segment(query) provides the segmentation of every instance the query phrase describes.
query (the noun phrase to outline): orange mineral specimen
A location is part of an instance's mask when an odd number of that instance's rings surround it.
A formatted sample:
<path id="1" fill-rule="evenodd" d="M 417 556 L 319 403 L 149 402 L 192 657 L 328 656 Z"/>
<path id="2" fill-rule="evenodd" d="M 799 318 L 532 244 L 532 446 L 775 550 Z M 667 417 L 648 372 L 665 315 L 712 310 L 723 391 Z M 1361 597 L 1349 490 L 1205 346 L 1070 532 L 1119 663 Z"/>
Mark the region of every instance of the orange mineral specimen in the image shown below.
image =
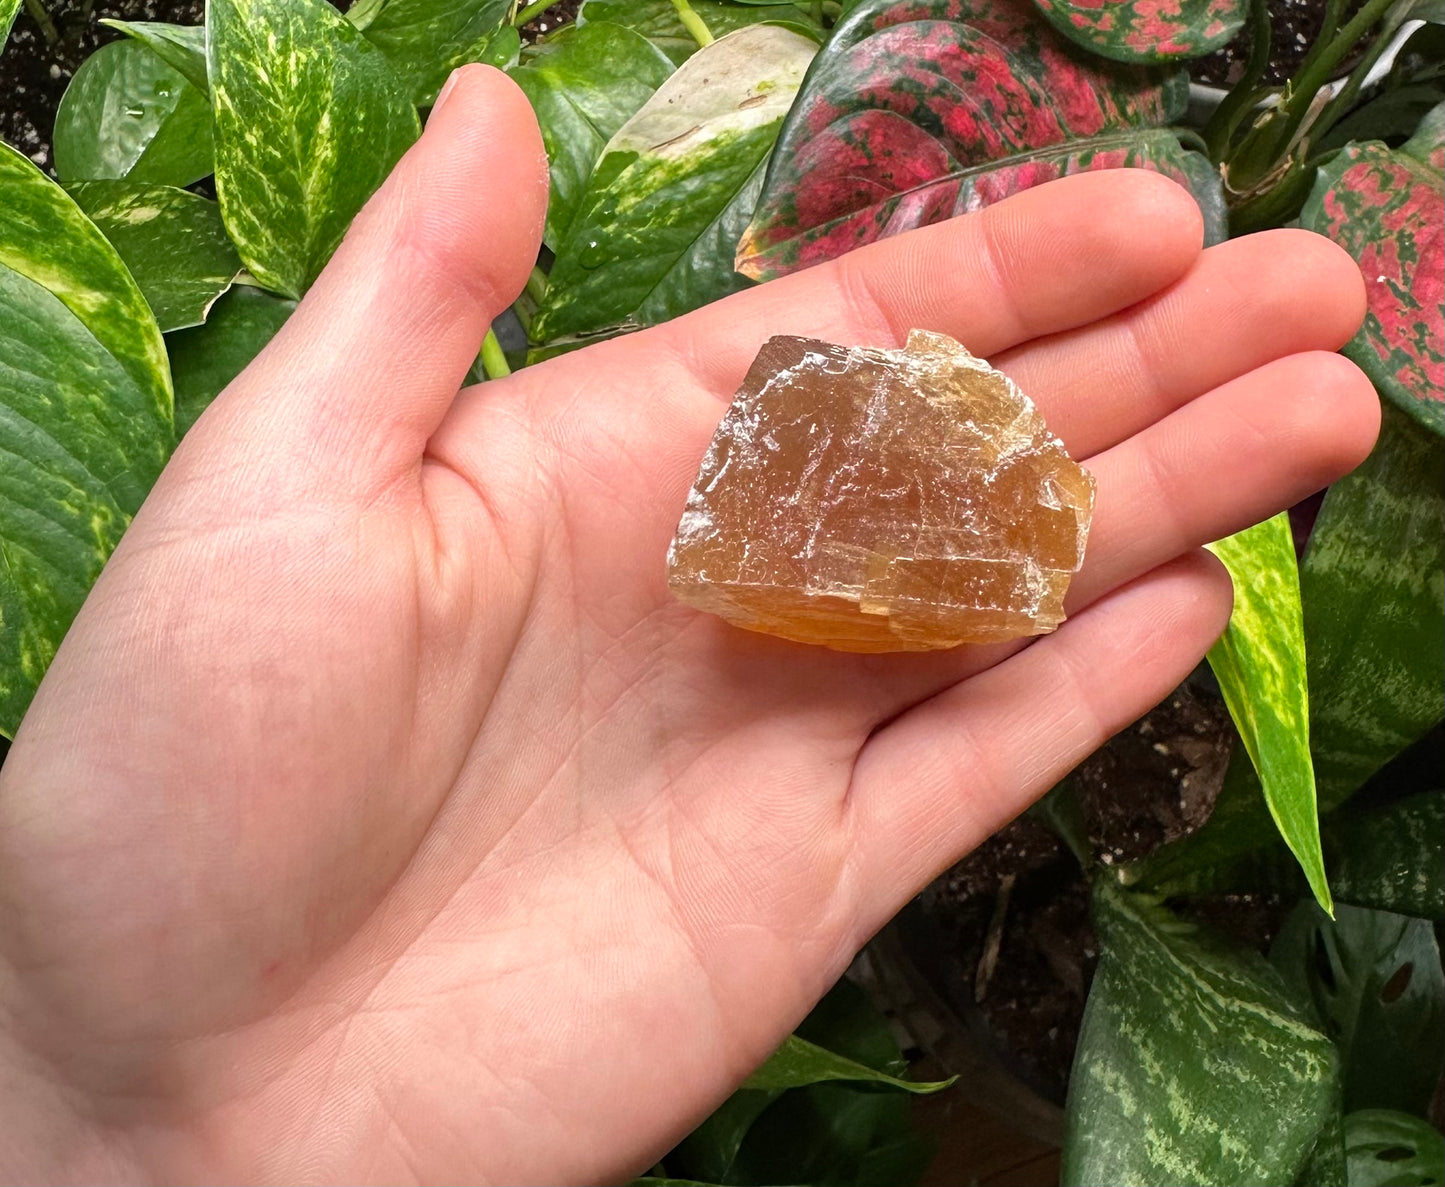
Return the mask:
<path id="1" fill-rule="evenodd" d="M 846 651 L 867 652 L 938 649 L 1049 632 L 1063 620 L 1063 597 L 1083 556 L 1096 485 L 1091 475 L 1068 457 L 1028 398 L 1010 380 L 945 335 L 914 330 L 903 350 L 848 348 L 799 337 L 773 337 L 763 346 L 714 435 L 689 497 L 667 559 L 669 586 L 680 600 L 751 630 Z"/>

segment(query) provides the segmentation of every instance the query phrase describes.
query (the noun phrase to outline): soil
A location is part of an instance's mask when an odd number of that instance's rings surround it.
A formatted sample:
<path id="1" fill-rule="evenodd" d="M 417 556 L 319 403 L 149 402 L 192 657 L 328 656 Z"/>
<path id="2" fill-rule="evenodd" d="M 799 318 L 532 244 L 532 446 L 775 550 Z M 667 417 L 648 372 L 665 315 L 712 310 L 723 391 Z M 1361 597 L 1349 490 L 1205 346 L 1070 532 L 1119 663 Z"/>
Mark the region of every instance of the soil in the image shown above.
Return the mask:
<path id="1" fill-rule="evenodd" d="M 1076 860 L 1050 829 L 1027 815 L 1014 822 L 934 883 L 900 917 L 898 931 L 909 956 L 971 1031 L 1006 1067 L 1047 1098 L 1062 1103 L 1087 992 L 1099 953 L 1089 918 L 1088 885 Z M 1197 828 L 1207 817 L 1223 779 L 1235 737 L 1228 713 L 1206 668 L 1199 671 L 1165 702 L 1086 761 L 1072 777 L 1094 851 L 1105 864 L 1128 862 Z M 1250 897 L 1210 908 L 1228 917 L 1215 921 L 1263 945 L 1271 938 L 1281 914 L 1277 903 Z"/>
<path id="2" fill-rule="evenodd" d="M 1315 42 L 1323 26 L 1325 9 L 1324 0 L 1267 0 L 1272 29 L 1270 59 L 1262 80 L 1268 85 L 1280 85 L 1292 78 Z M 1250 30 L 1247 23 L 1237 37 L 1222 49 L 1190 64 L 1191 77 L 1194 81 L 1220 87 L 1229 87 L 1242 76 L 1252 45 Z M 1340 69 L 1344 73 L 1360 56 L 1354 53 Z M 1360 0 L 1355 0 L 1347 6 L 1345 20 L 1359 5 Z"/>

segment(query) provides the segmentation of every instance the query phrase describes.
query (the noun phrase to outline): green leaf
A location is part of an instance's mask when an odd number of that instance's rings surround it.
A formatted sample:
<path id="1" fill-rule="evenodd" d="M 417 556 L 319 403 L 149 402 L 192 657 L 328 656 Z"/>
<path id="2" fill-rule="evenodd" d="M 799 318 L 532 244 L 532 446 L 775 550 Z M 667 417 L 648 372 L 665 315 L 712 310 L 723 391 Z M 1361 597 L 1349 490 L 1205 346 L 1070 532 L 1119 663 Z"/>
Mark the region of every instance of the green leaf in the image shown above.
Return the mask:
<path id="1" fill-rule="evenodd" d="M 551 186 L 545 240 L 554 250 L 560 245 L 582 201 L 588 179 L 608 142 L 666 80 L 673 70 L 671 61 L 642 36 L 621 26 L 602 21 L 567 28 L 541 45 L 541 52 L 510 72 L 531 103 L 539 121 L 551 169 Z"/>
<path id="2" fill-rule="evenodd" d="M 242 265 L 224 229 L 216 203 L 179 188 L 122 181 L 79 182 L 69 188 L 73 198 L 113 245 L 141 289 L 163 332 L 201 324 L 214 300 L 230 287 Z"/>
<path id="3" fill-rule="evenodd" d="M 699 50 L 698 43 L 684 27 L 671 0 L 584 0 L 577 19 L 579 27 L 594 22 L 608 22 L 624 26 L 641 34 L 679 65 Z M 813 17 L 810 4 L 767 3 L 744 4 L 719 0 L 690 0 L 690 6 L 718 39 L 739 29 L 761 23 L 782 23 L 817 37 L 822 35 L 821 27 Z"/>
<path id="4" fill-rule="evenodd" d="M 1116 61 L 1130 63 L 1168 62 L 1202 56 L 1221 48 L 1241 30 L 1248 12 L 1248 0 L 1180 0 L 1167 6 L 1143 0 L 1094 0 L 1033 0 L 1058 31 L 1087 50 Z"/>
<path id="5" fill-rule="evenodd" d="M 719 222 L 723 221 L 767 153 L 816 47 L 806 38 L 783 28 L 761 24 L 724 37 L 689 59 L 609 140 L 565 239 L 559 244 L 545 299 L 531 329 L 538 343 L 615 327 L 656 324 L 689 304 L 702 304 L 740 286 L 725 252 L 720 259 L 713 248 Z"/>
<path id="6" fill-rule="evenodd" d="M 1435 789 L 1363 812 L 1347 805 L 1325 821 L 1324 840 L 1339 901 L 1436 920 L 1445 920 L 1445 793 Z"/>
<path id="7" fill-rule="evenodd" d="M 21 0 L 0 0 L 0 52 L 3 52 L 10 31 L 21 4 Z"/>
<path id="8" fill-rule="evenodd" d="M 781 1093 L 773 1091 L 755 1091 L 744 1088 L 735 1092 L 696 1129 L 665 1157 L 664 1163 L 670 1168 L 680 1168 L 683 1173 L 704 1181 L 725 1183 L 731 1180 L 737 1155 L 747 1134 L 762 1112 L 778 1098 Z"/>
<path id="9" fill-rule="evenodd" d="M 814 62 L 782 129 L 753 221 L 737 247 L 736 265 L 747 277 L 768 279 L 810 266 L 878 239 L 979 209 L 1010 194 L 1073 172 L 1137 166 L 1160 172 L 1190 189 L 1202 207 L 1211 241 L 1222 237 L 1225 219 L 1221 179 L 1205 157 L 1185 150 L 1164 124 L 1184 114 L 1188 77 L 1089 62 L 1034 13 L 1002 0 L 864 0 L 839 24 Z"/>
<path id="10" fill-rule="evenodd" d="M 486 60 L 492 38 L 505 24 L 510 8 L 510 0 L 385 0 L 379 5 L 356 6 L 347 14 L 364 32 L 367 39 L 381 49 L 399 77 L 409 85 L 412 101 L 419 106 L 430 106 L 452 70 L 464 64 Z"/>
<path id="11" fill-rule="evenodd" d="M 95 578 L 166 461 L 173 441 L 172 398 L 163 342 L 146 302 L 115 252 L 72 200 L 21 154 L 0 143 L 0 305 L 0 517 L 0 734 L 12 736 L 50 660 Z"/>
<path id="12" fill-rule="evenodd" d="M 1279 832 L 1301 865 L 1315 898 L 1327 912 L 1333 909 L 1322 855 L 1309 736 L 1309 715 L 1304 634 L 1297 564 L 1288 513 L 1281 514 L 1210 546 L 1229 571 L 1234 585 L 1234 609 L 1227 629 L 1208 654 L 1210 662 L 1246 750 L 1262 783 L 1264 797 Z"/>
<path id="13" fill-rule="evenodd" d="M 206 63 L 205 30 L 203 26 L 184 26 L 159 22 L 132 22 L 102 18 L 99 23 L 114 28 L 144 45 L 190 82 L 202 96 L 210 96 Z"/>
<path id="14" fill-rule="evenodd" d="M 1314 903 L 1302 903 L 1286 921 L 1271 950 L 1271 961 L 1281 971 L 1298 1001 L 1310 1003 L 1342 1056 L 1343 1106 L 1347 1113 L 1362 1108 L 1394 1108 L 1424 1113 L 1440 1073 L 1440 1054 L 1445 1045 L 1445 977 L 1431 924 L 1426 920 L 1341 904 L 1333 922 Z"/>
<path id="15" fill-rule="evenodd" d="M 1349 1187 L 1445 1187 L 1445 1137 L 1426 1120 L 1393 1110 L 1371 1109 L 1354 1112 L 1343 1118 Z"/>
<path id="16" fill-rule="evenodd" d="M 1121 890 L 1105 877 L 1095 883 L 1094 919 L 1101 941 L 1101 956 L 1088 999 L 1070 1081 L 1062 1178 L 1065 1184 L 1290 1184 L 1303 1166 L 1337 1105 L 1338 1060 L 1332 1043 L 1303 1019 L 1288 999 L 1278 974 L 1253 951 L 1233 949 L 1176 918 L 1153 900 Z"/>
<path id="17" fill-rule="evenodd" d="M 275 297 L 241 284 L 220 298 L 211 309 L 207 324 L 166 335 L 174 380 L 177 437 L 183 436 L 220 391 L 230 383 L 253 359 L 288 319 L 295 307 L 295 301 Z"/>
<path id="18" fill-rule="evenodd" d="M 323 0 L 209 0 L 207 5 L 208 57 L 216 130 L 216 182 L 222 217 L 245 265 L 264 286 L 297 298 L 309 287 L 329 259 L 356 213 L 419 134 L 419 123 L 406 86 L 395 76 L 382 52 Z"/>
<path id="19" fill-rule="evenodd" d="M 1445 294 L 1438 279 L 1445 270 L 1445 240 L 1439 232 L 1445 221 L 1445 103 L 1427 115 L 1415 137 L 1398 151 L 1375 141 L 1348 146 L 1320 170 L 1301 216 L 1301 225 L 1331 237 L 1357 260 L 1365 277 L 1368 305 L 1365 323 L 1343 351 L 1373 379 L 1379 392 L 1437 434 L 1445 433 Z"/>
<path id="20" fill-rule="evenodd" d="M 142 44 L 122 40 L 103 46 L 82 63 L 61 99 L 56 118 L 54 144 L 56 172 L 63 182 L 126 178 L 185 187 L 213 171 L 211 113 L 204 94 Z"/>
<path id="21" fill-rule="evenodd" d="M 788 1038 L 777 1052 L 745 1081 L 744 1088 L 754 1090 L 778 1090 L 837 1080 L 875 1083 L 913 1093 L 930 1094 L 948 1087 L 955 1081 L 925 1082 L 909 1081 L 874 1069 L 858 1062 L 836 1054 L 794 1035 Z"/>

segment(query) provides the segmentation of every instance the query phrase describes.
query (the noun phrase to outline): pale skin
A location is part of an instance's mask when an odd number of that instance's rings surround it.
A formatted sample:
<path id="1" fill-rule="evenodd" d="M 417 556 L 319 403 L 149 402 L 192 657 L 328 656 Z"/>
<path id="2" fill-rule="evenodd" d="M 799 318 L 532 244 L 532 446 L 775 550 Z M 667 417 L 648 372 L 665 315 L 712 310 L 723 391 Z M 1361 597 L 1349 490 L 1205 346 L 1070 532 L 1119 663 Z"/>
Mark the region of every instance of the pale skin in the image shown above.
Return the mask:
<path id="1" fill-rule="evenodd" d="M 372 203 L 288 326 L 187 435 L 76 621 L 19 732 L 0 783 L 0 1178 L 24 1180 L 609 1182 L 642 1172 L 766 1057 L 876 931 L 919 887 L 1032 802 L 1078 761 L 1168 693 L 1219 635 L 1232 603 L 1227 576 L 1199 546 L 1285 507 L 1357 465 L 1374 442 L 1379 410 L 1369 382 L 1334 353 L 1363 317 L 1363 283 L 1350 260 L 1320 237 L 1281 230 L 1201 251 L 1199 216 L 1183 190 L 1142 171 L 1087 174 L 1027 192 L 980 214 L 898 237 L 679 319 L 457 394 L 490 320 L 519 293 L 535 254 L 547 193 L 541 144 L 526 102 L 500 73 L 472 66 Z M 759 344 L 772 332 L 895 347 L 911 326 L 947 332 L 1012 373 L 1099 484 L 1092 538 L 1061 629 L 1030 644 L 921 655 L 848 656 L 743 633 L 669 599 L 662 559 L 705 444 Z"/>

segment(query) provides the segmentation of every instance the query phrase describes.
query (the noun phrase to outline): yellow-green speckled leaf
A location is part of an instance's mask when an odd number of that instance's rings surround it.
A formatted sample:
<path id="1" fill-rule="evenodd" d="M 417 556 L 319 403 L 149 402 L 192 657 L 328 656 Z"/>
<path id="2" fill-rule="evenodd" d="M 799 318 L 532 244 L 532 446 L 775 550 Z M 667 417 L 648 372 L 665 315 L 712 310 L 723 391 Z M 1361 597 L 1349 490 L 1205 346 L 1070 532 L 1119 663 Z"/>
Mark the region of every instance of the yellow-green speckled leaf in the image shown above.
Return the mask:
<path id="1" fill-rule="evenodd" d="M 1210 546 L 1228 568 L 1234 584 L 1234 608 L 1228 627 L 1208 656 L 1238 731 L 1262 784 L 1264 797 L 1279 832 L 1299 862 L 1318 902 L 1328 911 L 1332 909 L 1321 846 L 1309 728 L 1309 708 L 1303 621 L 1298 570 L 1287 512 Z"/>
<path id="2" fill-rule="evenodd" d="M 15 17 L 19 9 L 21 0 L 0 0 L 0 51 L 3 51 L 7 39 Z"/>
<path id="3" fill-rule="evenodd" d="M 18 152 L 0 144 L 0 338 L 0 734 L 12 735 L 64 634 L 94 580 L 167 459 L 174 437 L 170 377 L 162 336 L 141 292 L 110 245 L 67 194 Z"/>
<path id="4" fill-rule="evenodd" d="M 1153 899 L 1128 892 L 1105 876 L 1096 882 L 1092 912 L 1102 951 L 1088 999 L 1070 1081 L 1062 1171 L 1063 1184 L 1160 1185 L 1293 1184 L 1338 1108 L 1339 1059 L 1333 1043 L 1305 1020 L 1288 995 L 1280 975 L 1254 950 L 1234 948 L 1179 919 Z"/>
<path id="5" fill-rule="evenodd" d="M 383 52 L 324 0 L 209 0 L 207 7 L 207 54 L 215 121 L 217 195 L 225 225 L 249 271 L 266 287 L 295 298 L 303 295 L 330 257 L 356 214 L 421 130 L 408 86 L 395 75 Z"/>

